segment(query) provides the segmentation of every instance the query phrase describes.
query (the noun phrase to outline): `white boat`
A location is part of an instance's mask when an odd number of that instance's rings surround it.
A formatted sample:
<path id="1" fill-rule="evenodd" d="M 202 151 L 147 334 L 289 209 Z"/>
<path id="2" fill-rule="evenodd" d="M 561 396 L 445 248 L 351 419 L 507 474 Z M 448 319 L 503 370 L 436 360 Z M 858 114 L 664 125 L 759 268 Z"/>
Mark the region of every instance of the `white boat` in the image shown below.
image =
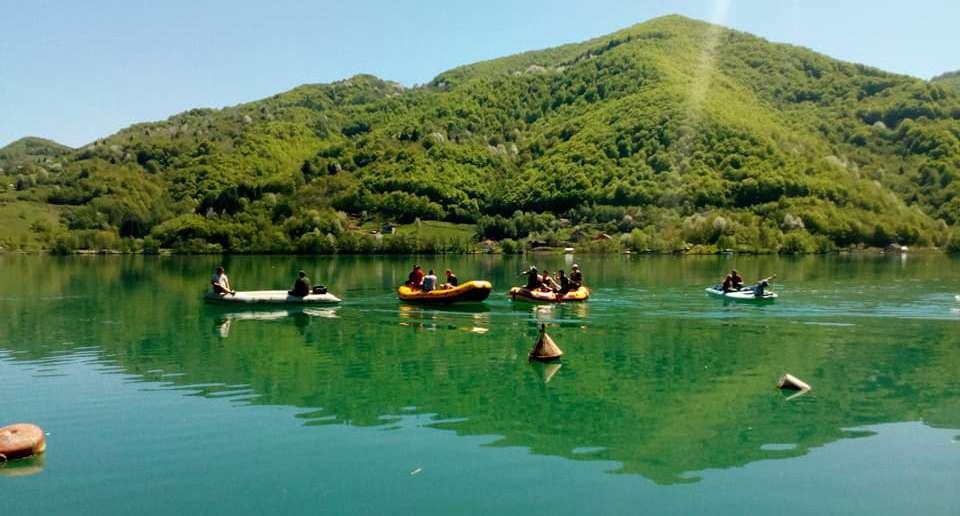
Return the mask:
<path id="1" fill-rule="evenodd" d="M 709 294 L 718 297 L 741 301 L 764 301 L 777 299 L 778 295 L 774 292 L 767 290 L 760 296 L 757 296 L 753 288 L 747 287 L 742 288 L 736 291 L 724 292 L 721 286 L 717 285 L 704 289 Z"/>
<path id="2" fill-rule="evenodd" d="M 329 293 L 319 294 L 312 294 L 302 297 L 294 296 L 283 290 L 270 290 L 268 291 L 238 291 L 234 294 L 219 294 L 212 292 L 205 294 L 204 299 L 209 302 L 252 304 L 298 304 L 316 305 L 340 303 L 341 299 Z"/>

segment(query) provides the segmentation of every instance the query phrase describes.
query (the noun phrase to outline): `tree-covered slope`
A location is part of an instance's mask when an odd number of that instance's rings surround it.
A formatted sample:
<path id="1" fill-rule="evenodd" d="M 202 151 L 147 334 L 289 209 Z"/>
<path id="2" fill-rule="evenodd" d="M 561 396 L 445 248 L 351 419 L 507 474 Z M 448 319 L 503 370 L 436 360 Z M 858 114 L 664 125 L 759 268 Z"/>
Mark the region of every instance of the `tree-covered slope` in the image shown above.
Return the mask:
<path id="1" fill-rule="evenodd" d="M 73 149 L 53 141 L 35 137 L 24 137 L 0 149 L 0 174 L 14 174 L 18 172 L 18 167 L 27 167 L 32 164 L 44 165 L 48 168 L 56 168 L 54 165 L 58 159 L 69 154 Z"/>
<path id="2" fill-rule="evenodd" d="M 60 247 L 170 247 L 240 251 L 388 252 L 422 248 L 426 244 L 397 237 L 375 238 L 352 229 L 365 222 L 410 222 L 419 218 L 476 224 L 480 238 L 541 240 L 550 243 L 583 240 L 598 232 L 623 234 L 613 245 L 656 250 L 735 248 L 747 251 L 812 251 L 859 244 L 944 244 L 958 221 L 960 183 L 954 182 L 960 163 L 960 96 L 943 85 L 837 61 L 810 51 L 677 16 L 667 16 L 582 43 L 527 53 L 452 69 L 422 87 L 407 88 L 366 75 L 327 85 L 307 85 L 263 100 L 220 110 L 192 110 L 159 123 L 139 124 L 69 154 L 63 172 L 29 180 L 17 194 L 21 200 L 66 206 L 61 227 L 45 227 L 45 240 Z M 440 237 L 422 250 L 463 249 L 467 244 Z"/>
<path id="3" fill-rule="evenodd" d="M 950 89 L 956 93 L 960 94 L 960 70 L 957 71 L 947 72 L 931 79 L 931 83 L 936 84 L 945 88 Z"/>

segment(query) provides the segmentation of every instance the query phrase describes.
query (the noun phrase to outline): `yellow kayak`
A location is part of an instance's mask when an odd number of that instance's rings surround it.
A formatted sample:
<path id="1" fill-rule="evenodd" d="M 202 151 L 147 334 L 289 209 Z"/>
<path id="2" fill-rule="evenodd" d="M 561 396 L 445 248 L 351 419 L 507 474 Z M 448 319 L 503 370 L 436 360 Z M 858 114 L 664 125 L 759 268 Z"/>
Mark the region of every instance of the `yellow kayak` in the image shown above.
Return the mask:
<path id="1" fill-rule="evenodd" d="M 552 292 L 546 292 L 538 290 L 530 290 L 524 287 L 517 287 L 511 288 L 508 295 L 514 301 L 521 301 L 547 303 L 568 302 L 575 302 L 586 301 L 590 295 L 590 291 L 586 286 L 582 286 L 575 290 L 571 291 L 562 296 Z"/>
<path id="2" fill-rule="evenodd" d="M 459 302 L 479 302 L 485 300 L 489 295 L 492 289 L 492 284 L 488 281 L 478 281 L 474 280 L 465 282 L 456 287 L 445 289 L 438 289 L 427 292 L 417 289 L 412 289 L 405 285 L 400 286 L 398 290 L 399 298 L 404 301 L 414 303 L 432 303 L 445 304 Z"/>

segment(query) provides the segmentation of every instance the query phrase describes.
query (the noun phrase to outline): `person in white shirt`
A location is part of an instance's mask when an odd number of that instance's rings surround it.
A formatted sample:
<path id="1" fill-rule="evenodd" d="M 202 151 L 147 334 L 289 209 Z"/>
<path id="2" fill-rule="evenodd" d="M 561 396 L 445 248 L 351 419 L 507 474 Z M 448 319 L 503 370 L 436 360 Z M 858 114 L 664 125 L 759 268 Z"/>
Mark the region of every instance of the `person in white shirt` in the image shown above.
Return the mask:
<path id="1" fill-rule="evenodd" d="M 423 277 L 422 290 L 425 292 L 429 292 L 435 289 L 437 285 L 437 278 L 432 268 L 427 275 Z"/>
<path id="2" fill-rule="evenodd" d="M 224 268 L 221 266 L 217 267 L 216 271 L 211 278 L 211 283 L 214 293 L 223 295 L 230 294 L 235 294 L 235 291 L 231 290 L 229 280 L 225 272 Z"/>

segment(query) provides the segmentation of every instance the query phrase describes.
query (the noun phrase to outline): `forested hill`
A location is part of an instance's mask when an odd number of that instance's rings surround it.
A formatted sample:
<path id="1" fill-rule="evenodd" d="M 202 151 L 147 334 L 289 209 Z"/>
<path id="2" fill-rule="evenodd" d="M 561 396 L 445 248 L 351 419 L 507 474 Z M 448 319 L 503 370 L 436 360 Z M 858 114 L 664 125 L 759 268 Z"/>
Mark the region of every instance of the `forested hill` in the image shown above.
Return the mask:
<path id="1" fill-rule="evenodd" d="M 960 94 L 960 70 L 956 71 L 945 73 L 931 79 L 932 82 L 945 88 L 951 89 L 956 93 Z"/>
<path id="2" fill-rule="evenodd" d="M 74 149 L 46 139 L 33 137 L 24 137 L 0 149 L 0 171 L 10 167 L 12 172 L 19 166 L 25 166 L 31 164 L 50 164 L 67 155 Z"/>
<path id="3" fill-rule="evenodd" d="M 60 223 L 37 221 L 20 247 L 156 249 L 288 252 L 389 252 L 469 249 L 473 244 L 453 235 L 475 226 L 477 239 L 503 240 L 505 250 L 517 249 L 517 240 L 584 245 L 600 232 L 615 235 L 608 247 L 659 251 L 731 249 L 761 252 L 812 252 L 856 245 L 947 245 L 960 222 L 960 94 L 940 83 L 892 74 L 678 16 L 666 16 L 590 41 L 483 62 L 446 71 L 425 85 L 409 89 L 368 75 L 329 84 L 303 86 L 267 99 L 220 110 L 195 109 L 161 122 L 136 125 L 46 163 L 4 167 L 5 183 L 21 187 L 0 194 L 4 203 L 18 203 L 18 217 L 56 213 Z M 417 220 L 468 224 L 427 237 L 408 233 L 375 237 L 369 231 L 387 222 L 403 224 Z"/>

